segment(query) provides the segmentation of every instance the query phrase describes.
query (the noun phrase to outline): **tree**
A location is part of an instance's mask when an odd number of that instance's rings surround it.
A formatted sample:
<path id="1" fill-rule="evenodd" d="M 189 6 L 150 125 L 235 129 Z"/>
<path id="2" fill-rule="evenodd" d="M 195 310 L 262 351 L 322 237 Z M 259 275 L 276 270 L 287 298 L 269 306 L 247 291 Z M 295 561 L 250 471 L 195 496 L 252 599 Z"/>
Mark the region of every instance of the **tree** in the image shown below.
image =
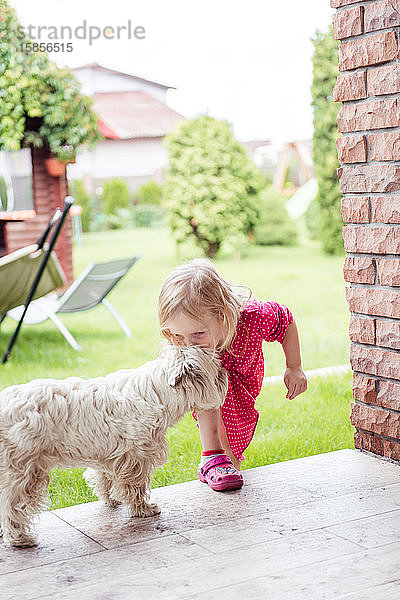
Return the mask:
<path id="1" fill-rule="evenodd" d="M 327 33 L 317 32 L 313 40 L 314 48 L 313 62 L 312 103 L 314 113 L 313 156 L 318 187 L 318 193 L 316 198 L 319 208 L 319 235 L 324 252 L 331 254 L 343 251 L 342 228 L 343 224 L 340 212 L 340 189 L 336 170 L 339 166 L 335 141 L 338 137 L 337 128 L 337 118 L 339 107 L 333 100 L 333 90 L 338 74 L 338 44 L 334 39 L 331 25 Z"/>
<path id="2" fill-rule="evenodd" d="M 215 256 L 225 240 L 232 239 L 239 234 L 251 236 L 259 216 L 258 194 L 263 185 L 262 175 L 249 158 L 245 147 L 235 139 L 229 124 L 206 115 L 181 122 L 173 132 L 167 136 L 166 143 L 169 155 L 169 170 L 164 184 L 165 205 L 169 212 L 169 222 L 173 236 L 178 245 L 188 239 L 193 238 L 206 255 L 211 258 Z"/>
<path id="3" fill-rule="evenodd" d="M 91 111 L 92 100 L 80 93 L 78 83 L 68 68 L 60 68 L 50 61 L 45 52 L 35 51 L 28 52 L 26 44 L 30 42 L 19 23 L 15 12 L 8 4 L 6 0 L 0 0 L 0 150 L 18 150 L 23 146 L 48 146 L 51 152 L 62 159 L 65 155 L 67 147 L 75 149 L 85 143 L 92 145 L 101 137 L 97 128 L 97 115 Z"/>

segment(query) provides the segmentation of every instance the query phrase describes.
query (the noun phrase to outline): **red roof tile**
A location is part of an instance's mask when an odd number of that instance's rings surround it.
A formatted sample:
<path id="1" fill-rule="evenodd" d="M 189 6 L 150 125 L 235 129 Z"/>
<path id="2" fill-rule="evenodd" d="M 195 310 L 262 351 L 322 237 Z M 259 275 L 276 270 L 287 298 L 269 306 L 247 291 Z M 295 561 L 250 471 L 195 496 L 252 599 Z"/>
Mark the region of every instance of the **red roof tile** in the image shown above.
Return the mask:
<path id="1" fill-rule="evenodd" d="M 98 128 L 101 134 L 105 137 L 109 139 L 120 139 L 118 135 L 105 123 L 103 121 L 100 117 L 98 123 Z"/>
<path id="2" fill-rule="evenodd" d="M 93 97 L 94 101 L 93 108 L 99 116 L 99 127 L 105 138 L 118 139 L 125 139 L 155 137 L 163 137 L 172 130 L 177 122 L 183 118 L 180 114 L 171 109 L 167 105 L 143 92 L 115 92 L 95 93 Z"/>

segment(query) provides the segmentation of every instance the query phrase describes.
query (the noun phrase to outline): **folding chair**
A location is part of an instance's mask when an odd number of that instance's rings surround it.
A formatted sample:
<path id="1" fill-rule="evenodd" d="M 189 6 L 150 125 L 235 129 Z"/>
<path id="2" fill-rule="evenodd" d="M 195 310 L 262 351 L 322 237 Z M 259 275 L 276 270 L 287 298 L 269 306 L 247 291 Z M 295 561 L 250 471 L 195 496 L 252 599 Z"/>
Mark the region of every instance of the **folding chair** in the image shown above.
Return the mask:
<path id="1" fill-rule="evenodd" d="M 39 267 L 43 258 L 43 254 L 45 250 L 39 248 L 37 244 L 32 244 L 0 258 L 0 321 L 4 318 L 9 310 L 24 303 L 35 279 Z M 47 294 L 55 289 L 63 286 L 65 282 L 65 277 L 54 251 L 50 256 L 47 264 L 32 298 L 36 299 Z"/>
<path id="2" fill-rule="evenodd" d="M 110 292 L 137 261 L 142 255 L 138 255 L 132 258 L 122 259 L 99 263 L 91 263 L 64 293 L 59 297 L 55 294 L 37 299 L 31 303 L 25 317 L 24 322 L 28 324 L 37 324 L 49 319 L 56 325 L 64 337 L 75 350 L 81 350 L 81 348 L 69 331 L 58 317 L 58 313 L 70 313 L 84 311 L 94 308 L 101 303 L 112 315 L 128 338 L 133 336 L 129 328 L 106 297 Z M 18 321 L 23 307 L 17 307 L 7 312 L 8 316 Z"/>
<path id="3" fill-rule="evenodd" d="M 67 215 L 74 201 L 71 196 L 65 196 L 63 210 L 57 209 L 54 215 L 49 222 L 46 229 L 35 245 L 26 247 L 0 259 L 0 325 L 9 309 L 24 301 L 24 305 L 21 309 L 19 321 L 1 361 L 3 365 L 8 360 L 31 302 L 35 298 L 61 286 L 65 281 L 65 277 L 55 255 L 53 249 Z M 55 228 L 48 245 L 45 248 L 45 242 L 53 227 Z"/>

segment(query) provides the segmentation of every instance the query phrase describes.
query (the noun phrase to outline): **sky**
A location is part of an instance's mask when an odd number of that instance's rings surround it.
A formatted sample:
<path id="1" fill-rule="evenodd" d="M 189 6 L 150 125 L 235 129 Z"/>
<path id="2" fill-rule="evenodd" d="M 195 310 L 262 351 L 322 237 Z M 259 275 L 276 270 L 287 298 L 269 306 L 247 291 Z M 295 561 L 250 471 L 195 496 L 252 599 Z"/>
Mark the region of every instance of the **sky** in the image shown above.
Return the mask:
<path id="1" fill-rule="evenodd" d="M 317 30 L 326 31 L 334 15 L 329 0 L 288 0 L 277 2 L 270 0 L 153 0 L 115 0 L 104 2 L 97 0 L 9 0 L 9 4 L 15 8 L 23 27 L 31 26 L 32 37 L 41 42 L 60 41 L 50 38 L 50 33 L 60 35 L 61 25 L 71 26 L 73 37 L 63 41 L 72 43 L 72 52 L 49 52 L 49 58 L 58 64 L 73 67 L 92 62 L 175 87 L 167 92 L 167 102 L 170 107 L 189 118 L 205 112 L 217 118 L 223 118 L 232 123 L 236 137 L 241 140 L 271 140 L 277 147 L 288 141 L 312 138 L 312 114 L 310 89 L 312 78 L 312 38 Z M 89 26 L 96 37 L 98 29 L 107 31 L 96 40 L 89 40 Z M 131 39 L 128 39 L 128 21 L 131 28 Z M 81 38 L 86 27 L 86 39 Z M 39 39 L 39 25 L 43 28 Z M 76 36 L 75 27 L 80 27 Z"/>

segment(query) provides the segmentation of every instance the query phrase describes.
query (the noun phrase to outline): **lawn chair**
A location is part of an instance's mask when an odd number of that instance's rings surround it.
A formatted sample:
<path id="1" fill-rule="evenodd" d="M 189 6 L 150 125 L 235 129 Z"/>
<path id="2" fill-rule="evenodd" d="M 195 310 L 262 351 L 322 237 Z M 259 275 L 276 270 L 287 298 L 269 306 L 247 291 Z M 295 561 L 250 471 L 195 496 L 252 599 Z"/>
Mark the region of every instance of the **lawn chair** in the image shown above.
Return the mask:
<path id="1" fill-rule="evenodd" d="M 24 303 L 33 284 L 42 260 L 45 250 L 38 247 L 38 244 L 32 244 L 0 258 L 0 321 L 5 318 L 8 311 Z M 43 296 L 64 285 L 65 281 L 65 277 L 54 251 L 50 256 L 46 267 L 34 292 L 33 300 Z"/>
<path id="2" fill-rule="evenodd" d="M 59 313 L 70 313 L 84 311 L 94 308 L 101 303 L 112 315 L 128 338 L 133 336 L 129 328 L 106 297 L 110 292 L 142 255 L 138 255 L 132 258 L 122 259 L 99 263 L 91 263 L 64 293 L 59 297 L 55 294 L 34 300 L 30 305 L 24 320 L 28 324 L 37 324 L 49 319 L 54 323 L 71 346 L 76 350 L 82 350 L 72 335 L 58 317 Z M 7 312 L 8 316 L 18 321 L 23 307 L 17 307 Z"/>
<path id="3" fill-rule="evenodd" d="M 67 215 L 74 201 L 71 196 L 67 196 L 64 201 L 63 210 L 57 209 L 37 243 L 0 258 L 0 325 L 9 310 L 23 302 L 17 327 L 12 336 L 2 359 L 3 364 L 7 362 L 17 338 L 27 311 L 32 300 L 61 286 L 65 283 L 65 277 L 53 249 Z M 53 227 L 56 227 L 47 247 L 44 243 Z"/>

